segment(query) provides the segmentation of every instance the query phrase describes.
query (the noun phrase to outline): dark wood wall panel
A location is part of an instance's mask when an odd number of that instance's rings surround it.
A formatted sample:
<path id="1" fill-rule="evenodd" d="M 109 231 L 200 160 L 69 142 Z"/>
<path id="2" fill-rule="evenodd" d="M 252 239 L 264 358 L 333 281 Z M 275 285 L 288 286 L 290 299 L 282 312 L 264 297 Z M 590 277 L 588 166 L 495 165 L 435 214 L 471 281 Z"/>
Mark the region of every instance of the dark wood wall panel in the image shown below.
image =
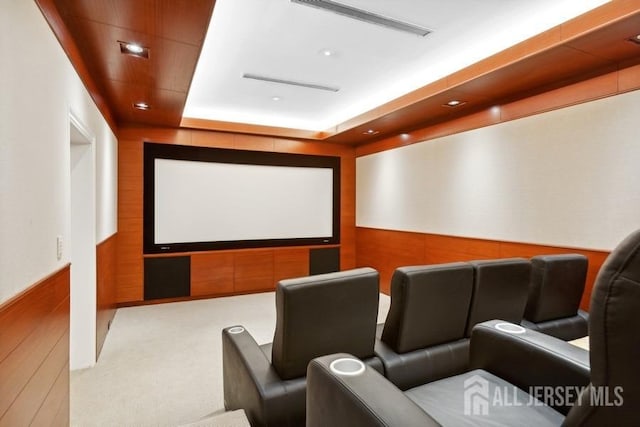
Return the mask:
<path id="1" fill-rule="evenodd" d="M 424 264 L 425 248 L 425 241 L 422 235 L 417 233 L 387 231 L 362 228 L 357 228 L 356 235 L 357 257 L 356 266 L 370 266 L 378 270 L 380 277 L 380 288 L 382 292 L 389 294 L 390 290 L 390 282 L 393 272 L 397 267 Z"/>
<path id="2" fill-rule="evenodd" d="M 191 296 L 197 296 L 226 295 L 234 293 L 234 253 L 226 252 L 218 252 L 195 254 L 191 255 Z"/>
<path id="3" fill-rule="evenodd" d="M 46 401 L 51 389 L 59 376 L 67 365 L 69 349 L 69 334 L 67 331 L 56 343 L 53 348 L 18 395 L 11 406 L 3 416 L 2 422 L 9 426 L 18 426 L 29 425 L 34 418 L 38 416 L 41 405 Z M 64 374 L 69 375 L 69 370 Z"/>
<path id="4" fill-rule="evenodd" d="M 309 248 L 287 248 L 285 249 L 279 249 L 274 251 L 274 282 L 276 283 L 284 279 L 308 276 L 309 274 Z"/>
<path id="5" fill-rule="evenodd" d="M 0 388 L 0 426 L 28 425 L 36 421 L 42 425 L 69 425 L 69 335 L 70 267 L 66 266 L 57 272 L 39 282 L 0 306 Z"/>
<path id="6" fill-rule="evenodd" d="M 32 427 L 36 427 L 41 426 L 45 427 L 50 426 L 66 426 L 65 420 L 69 420 L 70 405 L 69 392 L 70 383 L 69 372 L 69 366 L 67 362 L 61 369 L 55 382 L 45 400 L 30 425 Z"/>
<path id="7" fill-rule="evenodd" d="M 261 290 L 271 290 L 274 286 L 274 250 L 249 250 L 236 253 L 234 257 L 234 292 L 242 293 Z"/>
<path id="8" fill-rule="evenodd" d="M 118 302 L 129 301 L 139 301 L 143 299 L 143 240 L 142 235 L 143 219 L 143 145 L 141 141 L 119 141 L 118 148 L 118 228 L 117 251 L 117 280 L 116 297 Z"/>
<path id="9" fill-rule="evenodd" d="M 50 314 L 53 321 L 44 322 L 33 332 L 2 361 L 2 368 L 5 372 L 0 390 L 4 396 L 17 396 L 25 389 L 25 385 L 29 384 L 32 376 L 46 359 L 43 355 L 47 355 L 64 334 L 68 326 L 64 322 L 64 314 L 68 304 L 68 299 L 59 304 Z M 0 405 L 0 412 L 8 409 L 16 401 L 1 400 Z"/>
<path id="10" fill-rule="evenodd" d="M 96 250 L 97 287 L 96 292 L 97 311 L 96 328 L 96 355 L 99 356 L 115 313 L 117 305 L 116 288 L 117 254 L 117 233 L 98 244 Z"/>
<path id="11" fill-rule="evenodd" d="M 369 266 L 379 270 L 381 277 L 381 290 L 389 295 L 391 277 L 395 269 L 402 266 L 436 264 L 463 261 L 517 257 L 529 258 L 537 255 L 567 253 L 579 253 L 589 257 L 589 267 L 585 289 L 581 303 L 583 309 L 588 310 L 592 289 L 597 273 L 608 255 L 608 252 L 520 243 L 506 242 L 480 239 L 375 229 L 358 227 L 356 231 L 357 251 L 357 267 Z"/>
<path id="12" fill-rule="evenodd" d="M 355 267 L 355 149 L 349 146 L 251 135 L 184 129 L 141 127 L 124 127 L 119 130 L 118 198 L 117 279 L 117 303 L 126 305 L 143 301 L 143 194 L 143 142 L 149 142 L 223 148 L 256 150 L 261 151 L 340 156 L 342 160 L 341 169 L 341 232 L 340 257 L 341 270 Z M 308 275 L 308 247 L 285 247 L 269 249 L 253 249 L 191 253 L 191 297 L 199 297 L 263 291 L 274 289 L 276 283 L 283 278 Z"/>
<path id="13" fill-rule="evenodd" d="M 305 276 L 309 275 L 309 254 L 311 249 L 319 246 L 291 247 L 256 249 L 227 250 L 204 252 L 193 252 L 182 254 L 190 257 L 191 263 L 190 297 L 199 298 L 272 291 L 280 280 Z M 145 255 L 144 259 L 153 258 L 170 258 L 174 255 L 164 254 Z M 174 298 L 166 301 L 184 300 L 186 298 Z M 162 302 L 162 300 L 155 300 L 151 303 Z M 131 305 L 126 302 L 122 305 Z"/>

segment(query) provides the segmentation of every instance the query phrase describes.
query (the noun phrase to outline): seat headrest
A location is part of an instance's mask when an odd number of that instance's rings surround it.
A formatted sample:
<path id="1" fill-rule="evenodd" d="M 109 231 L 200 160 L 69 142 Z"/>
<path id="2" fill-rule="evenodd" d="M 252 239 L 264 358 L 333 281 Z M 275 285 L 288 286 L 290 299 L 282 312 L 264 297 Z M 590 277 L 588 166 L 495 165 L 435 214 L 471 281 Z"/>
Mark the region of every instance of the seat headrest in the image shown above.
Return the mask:
<path id="1" fill-rule="evenodd" d="M 339 352 L 348 352 L 360 358 L 367 358 L 373 356 L 378 308 L 379 294 L 379 273 L 370 267 L 352 270 L 280 281 L 276 289 L 276 326 L 272 350 L 272 364 L 282 379 L 290 379 L 304 376 L 309 361 L 316 357 Z"/>
<path id="2" fill-rule="evenodd" d="M 451 263 L 438 265 L 406 267 L 399 268 L 394 272 L 391 283 L 391 304 L 381 339 L 397 353 L 402 353 L 464 338 L 465 329 L 473 285 L 473 267 L 466 263 Z"/>
<path id="3" fill-rule="evenodd" d="M 588 257 L 578 254 L 561 254 L 559 255 L 544 255 L 531 258 L 532 269 L 527 302 L 524 318 L 535 323 L 567 317 L 576 316 L 585 286 L 588 264 Z"/>

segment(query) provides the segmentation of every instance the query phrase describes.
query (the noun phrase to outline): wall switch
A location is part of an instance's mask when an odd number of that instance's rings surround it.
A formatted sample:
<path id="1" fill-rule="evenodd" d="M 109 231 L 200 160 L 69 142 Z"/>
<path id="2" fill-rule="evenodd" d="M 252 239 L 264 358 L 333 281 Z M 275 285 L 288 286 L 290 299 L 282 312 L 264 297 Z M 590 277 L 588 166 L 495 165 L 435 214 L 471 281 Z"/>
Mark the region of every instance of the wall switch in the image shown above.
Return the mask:
<path id="1" fill-rule="evenodd" d="M 62 236 L 57 236 L 57 242 L 56 246 L 57 252 L 57 260 L 61 260 L 62 259 L 63 251 L 63 241 Z"/>

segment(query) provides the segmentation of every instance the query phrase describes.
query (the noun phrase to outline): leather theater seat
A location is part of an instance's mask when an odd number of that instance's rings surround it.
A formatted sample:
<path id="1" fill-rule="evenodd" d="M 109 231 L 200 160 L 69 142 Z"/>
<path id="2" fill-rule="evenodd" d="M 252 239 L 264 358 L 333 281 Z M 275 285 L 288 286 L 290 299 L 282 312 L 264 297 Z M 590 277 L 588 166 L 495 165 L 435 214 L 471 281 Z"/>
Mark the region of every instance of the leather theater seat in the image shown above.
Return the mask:
<path id="1" fill-rule="evenodd" d="M 470 372 L 419 386 L 403 392 L 381 375 L 349 355 L 339 354 L 314 359 L 308 367 L 307 384 L 307 427 L 333 426 L 396 426 L 400 427 L 445 425 L 572 426 L 638 426 L 640 401 L 640 345 L 635 327 L 640 309 L 640 230 L 628 236 L 609 256 L 599 272 L 592 295 L 589 323 L 590 352 L 583 350 L 557 338 L 501 320 L 493 320 L 474 326 L 470 346 Z"/>
<path id="2" fill-rule="evenodd" d="M 466 328 L 466 336 L 469 337 L 474 326 L 479 323 L 494 319 L 500 319 L 515 323 L 520 323 L 523 317 L 527 299 L 531 267 L 529 260 L 521 258 L 474 261 L 470 262 L 474 269 L 473 293 Z"/>
<path id="3" fill-rule="evenodd" d="M 568 341 L 583 337 L 588 334 L 588 313 L 578 309 L 585 286 L 588 264 L 588 258 L 579 254 L 562 254 L 531 257 L 532 271 L 528 298 L 523 321 L 520 323 L 526 327 Z"/>
<path id="4" fill-rule="evenodd" d="M 391 280 L 391 304 L 380 340 L 376 344 L 375 353 L 382 361 L 385 368 L 385 376 L 398 387 L 403 390 L 428 382 L 463 372 L 467 369 L 469 345 L 469 341 L 465 336 L 465 332 L 473 285 L 473 267 L 465 262 L 437 265 L 404 267 L 396 269 Z"/>
<path id="5" fill-rule="evenodd" d="M 276 325 L 273 344 L 260 346 L 243 326 L 234 326 L 222 330 L 224 399 L 226 410 L 244 409 L 252 426 L 284 427 L 305 425 L 305 407 L 306 369 L 309 361 L 316 357 L 339 352 L 348 352 L 368 362 L 373 368 L 382 372 L 382 363 L 374 354 L 374 346 L 379 297 L 379 273 L 371 268 L 363 268 L 353 270 L 280 281 L 276 289 Z"/>

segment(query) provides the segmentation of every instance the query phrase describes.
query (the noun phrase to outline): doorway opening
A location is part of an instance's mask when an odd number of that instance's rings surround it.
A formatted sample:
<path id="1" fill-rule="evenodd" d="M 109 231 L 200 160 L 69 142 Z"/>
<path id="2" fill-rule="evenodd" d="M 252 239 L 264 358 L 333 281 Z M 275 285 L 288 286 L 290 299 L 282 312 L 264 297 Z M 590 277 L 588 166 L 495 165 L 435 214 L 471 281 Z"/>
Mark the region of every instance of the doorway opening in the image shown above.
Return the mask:
<path id="1" fill-rule="evenodd" d="M 71 265 L 70 314 L 70 369 L 75 370 L 94 366 L 96 359 L 96 280 L 95 171 L 95 137 L 70 113 L 70 235 L 68 247 Z"/>

